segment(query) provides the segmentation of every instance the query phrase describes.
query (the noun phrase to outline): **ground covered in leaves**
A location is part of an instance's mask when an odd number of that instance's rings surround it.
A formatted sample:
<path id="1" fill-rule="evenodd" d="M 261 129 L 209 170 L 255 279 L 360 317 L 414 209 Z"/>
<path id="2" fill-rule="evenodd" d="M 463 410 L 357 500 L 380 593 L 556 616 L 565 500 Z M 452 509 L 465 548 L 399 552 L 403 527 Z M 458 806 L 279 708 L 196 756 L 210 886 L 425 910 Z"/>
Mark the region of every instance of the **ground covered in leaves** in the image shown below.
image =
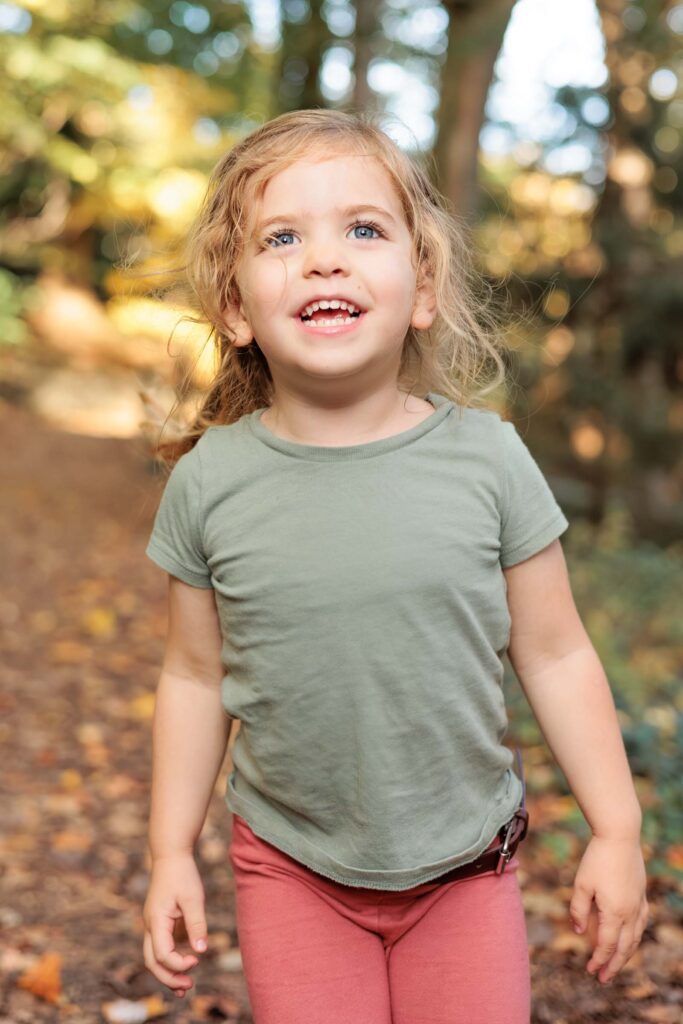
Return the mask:
<path id="1" fill-rule="evenodd" d="M 0 403 L 4 466 L 0 505 L 3 554 L 0 563 L 0 733 L 3 745 L 3 809 L 0 848 L 2 900 L 0 911 L 0 1024 L 160 1020 L 251 1022 L 249 1004 L 241 973 L 228 848 L 231 822 L 223 798 L 228 756 L 197 849 L 207 897 L 210 951 L 194 973 L 195 987 L 182 1003 L 161 987 L 143 966 L 141 910 L 148 882 L 146 835 L 150 772 L 150 724 L 166 626 L 165 577 L 143 554 L 163 481 L 147 461 L 142 442 L 88 437 L 58 431 L 21 406 Z M 551 834 L 566 797 L 545 793 L 529 797 L 532 832 L 519 851 L 533 978 L 533 1024 L 582 1024 L 589 1021 L 666 1024 L 683 1021 L 683 928 L 669 900 L 670 886 L 658 878 L 650 879 L 651 920 L 639 952 L 610 986 L 604 987 L 586 973 L 587 944 L 568 929 L 567 911 L 579 848 L 569 848 L 559 857 L 538 841 L 541 830 Z"/>

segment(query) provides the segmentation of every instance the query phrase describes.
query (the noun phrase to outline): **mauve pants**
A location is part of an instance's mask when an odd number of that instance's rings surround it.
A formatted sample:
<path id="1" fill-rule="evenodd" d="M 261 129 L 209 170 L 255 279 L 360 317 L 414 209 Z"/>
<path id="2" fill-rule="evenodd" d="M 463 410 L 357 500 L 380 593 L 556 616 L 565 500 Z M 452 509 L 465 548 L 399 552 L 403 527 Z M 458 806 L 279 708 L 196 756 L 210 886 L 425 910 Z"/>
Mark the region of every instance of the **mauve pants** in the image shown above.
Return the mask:
<path id="1" fill-rule="evenodd" d="M 502 876 L 490 872 L 467 879 L 439 883 L 438 879 L 398 892 L 344 885 L 321 876 L 254 834 L 242 817 L 234 814 L 229 857 L 234 875 L 237 927 L 245 979 L 255 1024 L 530 1024 L 530 978 L 526 926 L 517 875 L 518 860 L 514 856 Z"/>

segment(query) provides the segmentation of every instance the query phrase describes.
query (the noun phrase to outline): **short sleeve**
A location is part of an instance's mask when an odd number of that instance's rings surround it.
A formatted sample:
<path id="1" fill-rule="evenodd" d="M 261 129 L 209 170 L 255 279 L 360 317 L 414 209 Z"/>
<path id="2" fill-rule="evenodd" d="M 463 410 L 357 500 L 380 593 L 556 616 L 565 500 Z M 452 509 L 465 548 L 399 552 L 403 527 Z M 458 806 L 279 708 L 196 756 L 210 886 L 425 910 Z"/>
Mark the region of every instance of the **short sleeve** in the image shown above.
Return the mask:
<path id="1" fill-rule="evenodd" d="M 541 470 L 518 433 L 513 423 L 501 419 L 502 433 L 501 449 L 503 478 L 501 517 L 500 562 L 504 568 L 518 563 L 532 556 L 548 545 L 568 528 L 569 523 L 557 502 Z"/>
<path id="2" fill-rule="evenodd" d="M 191 585 L 202 588 L 211 588 L 211 573 L 208 567 L 201 537 L 201 481 L 199 453 L 196 446 L 180 457 L 173 467 L 165 486 L 145 553 L 154 562 L 172 575 Z"/>

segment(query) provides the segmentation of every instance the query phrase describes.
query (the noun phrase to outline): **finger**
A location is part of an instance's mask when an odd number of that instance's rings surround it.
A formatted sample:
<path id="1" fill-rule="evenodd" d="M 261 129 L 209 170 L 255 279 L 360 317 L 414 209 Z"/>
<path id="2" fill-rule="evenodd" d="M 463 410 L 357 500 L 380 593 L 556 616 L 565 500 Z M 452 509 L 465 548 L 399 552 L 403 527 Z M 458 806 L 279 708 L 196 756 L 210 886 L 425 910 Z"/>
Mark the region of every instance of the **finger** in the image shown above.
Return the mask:
<path id="1" fill-rule="evenodd" d="M 634 953 L 641 943 L 643 935 L 649 923 L 649 908 L 646 902 L 639 912 L 634 930 Z"/>
<path id="2" fill-rule="evenodd" d="M 180 906 L 189 940 L 193 948 L 199 952 L 204 952 L 207 947 L 207 929 L 203 899 L 187 897 L 183 900 Z"/>
<path id="3" fill-rule="evenodd" d="M 634 949 L 640 945 L 644 931 L 647 925 L 647 913 L 643 914 L 642 910 L 638 915 L 635 922 L 633 930 L 633 937 Z"/>
<path id="4" fill-rule="evenodd" d="M 151 919 L 151 930 L 152 950 L 156 961 L 172 972 L 178 972 L 187 971 L 199 961 L 193 954 L 182 954 L 175 949 L 173 937 L 173 930 L 174 922 L 172 918 L 163 916 Z"/>
<path id="5" fill-rule="evenodd" d="M 586 929 L 592 901 L 592 896 L 587 890 L 575 887 L 569 909 L 570 916 L 574 930 L 580 933 Z"/>
<path id="6" fill-rule="evenodd" d="M 636 949 L 638 944 L 634 939 L 634 928 L 626 926 L 622 928 L 618 939 L 617 948 L 614 954 L 608 962 L 600 971 L 598 976 L 601 983 L 608 983 L 620 971 Z"/>
<path id="7" fill-rule="evenodd" d="M 644 900 L 642 908 L 639 916 L 638 925 L 639 937 L 643 937 L 641 936 L 648 926 L 650 921 L 650 909 L 647 900 Z"/>
<path id="8" fill-rule="evenodd" d="M 192 987 L 192 979 L 186 975 L 181 973 L 175 973 L 165 968 L 156 961 L 153 952 L 151 934 L 146 932 L 143 942 L 143 958 L 145 965 L 155 978 L 172 990 L 178 995 L 180 993 L 184 994 L 186 990 Z"/>
<path id="9" fill-rule="evenodd" d="M 587 969 L 590 974 L 596 972 L 609 961 L 616 951 L 622 924 L 621 920 L 610 917 L 599 922 L 595 949 L 587 965 Z"/>

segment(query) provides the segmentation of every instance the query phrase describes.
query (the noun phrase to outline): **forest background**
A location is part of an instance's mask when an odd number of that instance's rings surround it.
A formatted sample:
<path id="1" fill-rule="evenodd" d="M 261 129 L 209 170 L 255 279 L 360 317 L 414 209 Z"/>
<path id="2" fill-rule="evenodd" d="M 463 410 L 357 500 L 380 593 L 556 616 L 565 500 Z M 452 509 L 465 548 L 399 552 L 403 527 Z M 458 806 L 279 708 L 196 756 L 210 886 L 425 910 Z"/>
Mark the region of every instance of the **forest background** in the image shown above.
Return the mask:
<path id="1" fill-rule="evenodd" d="M 508 743 L 523 746 L 533 832 L 521 852 L 534 975 L 534 1021 L 678 1021 L 683 1003 L 683 648 L 682 603 L 683 255 L 683 3 L 587 1 L 601 53 L 594 78 L 574 76 L 572 42 L 550 54 L 539 114 L 524 125 L 504 84 L 509 40 L 532 57 L 548 38 L 564 0 L 467 0 L 444 2 L 345 0 L 201 0 L 24 0 L 0 5 L 0 138 L 0 404 L 6 455 L 0 514 L 6 548 L 0 572 L 3 737 L 10 802 L 2 844 L 7 900 L 2 910 L 3 1021 L 153 1018 L 248 1020 L 231 906 L 226 904 L 224 771 L 198 847 L 213 913 L 213 956 L 190 1006 L 169 1007 L 141 964 L 139 912 L 148 876 L 144 843 L 149 781 L 149 726 L 165 631 L 164 582 L 142 555 L 161 484 L 147 451 L 142 419 L 193 408 L 215 365 L 207 330 L 182 319 L 187 310 L 130 268 L 158 269 L 191 222 L 217 157 L 255 126 L 282 111 L 315 106 L 379 112 L 393 137 L 420 160 L 472 229 L 479 268 L 524 320 L 507 331 L 511 386 L 490 399 L 521 431 L 572 524 L 563 541 L 579 611 L 610 679 L 641 804 L 653 916 L 640 953 L 608 992 L 582 974 L 585 946 L 566 930 L 566 907 L 587 827 L 507 665 Z M 81 957 L 86 928 L 90 956 Z"/>

